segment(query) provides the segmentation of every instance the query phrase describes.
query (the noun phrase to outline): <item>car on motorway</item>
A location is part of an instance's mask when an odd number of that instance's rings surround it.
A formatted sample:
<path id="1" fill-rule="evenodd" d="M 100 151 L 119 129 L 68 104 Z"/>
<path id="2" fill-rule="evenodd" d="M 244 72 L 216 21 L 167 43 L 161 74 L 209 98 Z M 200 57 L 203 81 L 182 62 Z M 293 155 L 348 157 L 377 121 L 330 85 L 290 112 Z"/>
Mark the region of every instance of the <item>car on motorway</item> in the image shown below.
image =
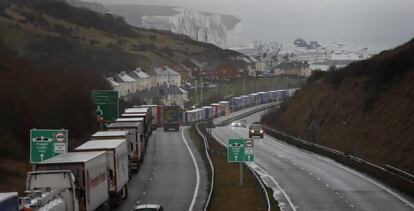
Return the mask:
<path id="1" fill-rule="evenodd" d="M 249 138 L 252 138 L 254 136 L 260 136 L 261 139 L 263 139 L 264 135 L 264 131 L 262 125 L 258 123 L 254 123 L 249 126 Z"/>
<path id="2" fill-rule="evenodd" d="M 133 211 L 164 211 L 163 207 L 161 205 L 155 204 L 141 204 L 143 205 L 138 205 L 135 207 L 134 207 Z"/>
<path id="3" fill-rule="evenodd" d="M 233 126 L 231 127 L 246 127 L 247 123 L 246 120 L 243 120 L 239 121 L 233 121 L 231 125 Z"/>
<path id="4" fill-rule="evenodd" d="M 239 121 L 233 121 L 231 125 L 233 126 L 231 127 L 241 127 L 242 125 L 243 124 Z"/>

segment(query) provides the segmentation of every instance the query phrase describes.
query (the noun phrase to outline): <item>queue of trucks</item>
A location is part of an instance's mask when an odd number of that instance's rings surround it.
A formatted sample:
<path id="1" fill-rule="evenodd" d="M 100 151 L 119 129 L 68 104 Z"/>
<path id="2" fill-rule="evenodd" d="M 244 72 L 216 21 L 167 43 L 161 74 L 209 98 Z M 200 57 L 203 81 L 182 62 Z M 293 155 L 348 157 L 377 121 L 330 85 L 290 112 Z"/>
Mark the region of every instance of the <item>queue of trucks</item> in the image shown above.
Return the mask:
<path id="1" fill-rule="evenodd" d="M 208 106 L 203 107 L 185 111 L 182 112 L 182 123 L 186 125 L 190 125 L 198 122 L 211 120 L 211 119 L 227 115 L 232 112 L 239 110 L 266 103 L 282 101 L 292 96 L 298 89 L 284 89 L 282 90 L 276 90 L 264 92 L 253 93 L 248 95 L 244 95 L 237 97 L 232 97 L 225 101 L 221 101 L 217 103 L 213 103 Z"/>
<path id="2" fill-rule="evenodd" d="M 181 124 L 192 124 L 197 122 L 210 120 L 238 110 L 261 104 L 283 100 L 293 95 L 296 89 L 278 90 L 267 92 L 261 92 L 232 98 L 227 101 L 221 101 L 204 107 L 186 111 L 178 106 L 143 105 L 125 109 L 124 113 L 116 121 L 106 124 L 105 131 L 99 131 L 91 135 L 88 141 L 77 147 L 71 152 L 65 153 L 33 165 L 33 171 L 27 174 L 26 189 L 22 197 L 18 197 L 16 193 L 0 193 L 0 210 L 51 211 L 58 211 L 62 210 L 75 211 L 107 210 L 120 204 L 122 200 L 128 197 L 128 183 L 134 173 L 138 172 L 143 161 L 149 139 L 154 129 L 161 127 L 166 131 L 173 129 L 178 132 Z"/>
<path id="3" fill-rule="evenodd" d="M 89 139 L 71 152 L 65 153 L 33 165 L 33 171 L 28 173 L 26 183 L 26 190 L 19 200 L 19 210 L 32 211 L 48 210 L 53 211 L 59 211 L 63 210 L 76 211 L 108 210 L 119 205 L 128 195 L 128 183 L 133 173 L 138 172 L 144 158 L 149 139 L 154 128 L 154 118 L 153 111 L 159 106 L 141 106 L 134 108 L 127 108 L 120 118 L 113 122 L 106 125 L 106 130 L 97 132 L 91 135 Z M 3 200 L 0 207 L 12 200 L 15 195 L 8 195 L 9 199 L 0 195 L 0 200 Z"/>

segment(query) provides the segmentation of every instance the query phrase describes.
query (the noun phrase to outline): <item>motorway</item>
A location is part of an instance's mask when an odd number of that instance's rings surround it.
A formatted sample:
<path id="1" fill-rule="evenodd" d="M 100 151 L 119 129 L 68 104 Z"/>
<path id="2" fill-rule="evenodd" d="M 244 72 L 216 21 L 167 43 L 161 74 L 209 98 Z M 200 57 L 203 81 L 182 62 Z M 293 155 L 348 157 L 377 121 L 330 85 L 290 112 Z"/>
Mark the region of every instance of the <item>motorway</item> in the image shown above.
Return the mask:
<path id="1" fill-rule="evenodd" d="M 165 210 L 178 210 L 182 211 L 189 210 L 202 210 L 203 206 L 207 199 L 208 193 L 208 180 L 206 168 L 199 153 L 188 135 L 188 127 L 181 127 L 179 132 L 172 131 L 170 132 L 164 132 L 161 128 L 154 132 L 150 139 L 143 163 L 138 173 L 134 175 L 128 185 L 129 191 L 129 196 L 120 206 L 115 209 L 121 211 L 129 211 L 137 204 L 159 204 L 163 206 Z"/>
<path id="2" fill-rule="evenodd" d="M 282 210 L 384 210 L 414 210 L 413 199 L 408 197 L 372 178 L 340 164 L 328 158 L 296 148 L 285 143 L 265 135 L 264 139 L 255 139 L 255 162 L 251 164 L 263 178 L 265 183 L 274 189 L 275 193 L 275 197 L 279 202 Z M 232 128 L 230 125 L 225 127 L 218 127 L 213 130 L 213 134 L 225 145 L 229 138 L 248 137 L 248 130 L 245 128 Z M 249 123 L 259 120 L 263 112 L 259 112 L 248 117 L 244 118 Z"/>

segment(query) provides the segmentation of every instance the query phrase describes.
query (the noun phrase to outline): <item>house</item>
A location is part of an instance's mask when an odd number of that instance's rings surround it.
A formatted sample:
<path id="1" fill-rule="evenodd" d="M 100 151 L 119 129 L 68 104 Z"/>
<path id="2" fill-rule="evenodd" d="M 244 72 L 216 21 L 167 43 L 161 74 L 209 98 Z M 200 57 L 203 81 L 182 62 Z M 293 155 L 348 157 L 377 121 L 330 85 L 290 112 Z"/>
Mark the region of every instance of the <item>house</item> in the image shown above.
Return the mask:
<path id="1" fill-rule="evenodd" d="M 281 63 L 278 65 L 273 70 L 273 75 L 294 75 L 308 77 L 311 75 L 311 70 L 308 63 L 306 62 L 295 61 L 291 62 L 287 62 Z"/>
<path id="2" fill-rule="evenodd" d="M 118 83 L 115 81 L 113 77 L 109 77 L 105 79 L 109 82 L 109 83 L 112 89 L 113 90 L 118 91 L 119 95 L 126 93 L 126 92 L 127 91 L 123 90 L 124 86 L 122 86 Z"/>
<path id="3" fill-rule="evenodd" d="M 124 71 L 123 71 L 120 73 L 115 75 L 114 77 L 114 81 L 119 84 L 120 88 L 118 89 L 120 90 L 119 93 L 120 96 L 124 96 L 137 91 L 137 84 L 135 79 L 131 77 Z"/>
<path id="4" fill-rule="evenodd" d="M 181 80 L 182 82 L 186 82 L 189 81 L 191 73 L 190 69 L 188 67 L 181 63 L 177 63 L 172 66 L 172 69 L 179 73 L 181 76 Z"/>
<path id="5" fill-rule="evenodd" d="M 242 77 L 243 73 L 240 73 L 240 72 L 237 66 L 233 64 L 223 64 L 221 65 L 220 65 L 216 68 L 210 71 L 209 74 L 205 75 L 204 78 L 208 80 L 215 81 L 229 81 L 237 79 Z"/>
<path id="6" fill-rule="evenodd" d="M 185 66 L 188 70 L 189 72 L 188 75 L 188 79 L 195 79 L 201 69 L 201 67 L 192 62 L 192 61 L 188 59 L 181 63 L 183 64 L 181 65 Z"/>
<path id="7" fill-rule="evenodd" d="M 140 68 L 136 68 L 135 70 L 128 73 L 129 76 L 136 80 L 136 84 L 137 90 L 138 91 L 152 87 L 152 77 L 146 73 Z"/>
<path id="8" fill-rule="evenodd" d="M 188 94 L 186 91 L 175 85 L 164 85 L 166 84 L 155 87 L 152 87 L 148 89 L 142 90 L 136 93 L 131 94 L 127 96 L 127 99 L 137 97 L 139 98 L 147 104 L 151 104 L 174 105 L 178 105 L 183 107 L 188 100 Z"/>
<path id="9" fill-rule="evenodd" d="M 177 72 L 169 67 L 165 65 L 162 65 L 162 66 L 154 68 L 148 71 L 148 72 L 152 77 L 152 85 L 153 87 L 163 85 L 170 85 L 181 86 L 181 75 Z"/>

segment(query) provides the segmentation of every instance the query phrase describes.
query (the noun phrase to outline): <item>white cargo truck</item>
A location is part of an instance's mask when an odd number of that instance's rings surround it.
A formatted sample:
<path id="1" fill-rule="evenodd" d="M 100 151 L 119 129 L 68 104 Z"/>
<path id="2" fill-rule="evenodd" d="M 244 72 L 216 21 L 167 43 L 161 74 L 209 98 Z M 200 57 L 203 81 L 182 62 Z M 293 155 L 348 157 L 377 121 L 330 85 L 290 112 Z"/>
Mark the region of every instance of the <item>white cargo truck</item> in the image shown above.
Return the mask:
<path id="1" fill-rule="evenodd" d="M 132 143 L 132 150 L 130 154 L 130 155 L 132 162 L 132 171 L 137 172 L 141 163 L 142 164 L 144 148 L 143 150 L 144 144 L 144 140 L 140 137 L 144 137 L 140 133 L 139 131 L 142 131 L 142 126 L 143 128 L 142 122 L 116 122 L 108 125 L 107 128 L 110 131 L 128 131 L 128 135 L 130 143 Z"/>
<path id="2" fill-rule="evenodd" d="M 129 178 L 131 178 L 132 162 L 133 145 L 133 141 L 129 135 L 129 131 L 118 131 L 114 130 L 116 131 L 99 131 L 91 135 L 91 140 L 98 140 L 117 139 L 125 139 L 127 140 L 128 150 L 128 155 L 129 163 L 128 167 L 129 174 Z M 134 169 L 135 172 L 138 169 Z"/>
<path id="3" fill-rule="evenodd" d="M 142 147 L 143 153 L 147 152 L 146 151 L 147 143 L 148 140 L 146 135 L 145 137 L 145 119 L 142 117 L 135 117 L 133 118 L 119 118 L 114 122 L 138 122 L 142 123 L 140 127 L 139 126 L 138 131 L 140 143 Z M 140 115 L 142 114 L 138 114 L 136 115 Z"/>
<path id="4" fill-rule="evenodd" d="M 141 105 L 138 107 L 145 108 L 150 108 L 151 110 L 152 120 L 152 124 L 153 130 L 156 130 L 158 122 L 157 121 L 158 111 L 159 111 L 158 109 L 158 105 Z"/>
<path id="5" fill-rule="evenodd" d="M 110 184 L 109 193 L 110 197 L 110 201 L 112 206 L 117 206 L 123 199 L 127 198 L 128 194 L 128 184 L 129 178 L 128 163 L 129 165 L 128 156 L 128 145 L 126 139 L 109 139 L 107 140 L 96 140 L 88 141 L 76 148 L 75 151 L 79 152 L 96 151 L 104 151 L 108 153 L 110 172 L 109 170 Z"/>
<path id="6" fill-rule="evenodd" d="M 92 211 L 101 208 L 107 209 L 109 197 L 109 182 L 108 171 L 109 167 L 108 156 L 105 151 L 99 151 L 95 152 L 72 152 L 63 154 L 34 165 L 36 171 L 28 173 L 26 191 L 34 193 L 40 190 L 42 193 L 40 199 L 45 199 L 49 194 L 62 196 L 65 202 L 66 210 L 71 211 Z"/>

